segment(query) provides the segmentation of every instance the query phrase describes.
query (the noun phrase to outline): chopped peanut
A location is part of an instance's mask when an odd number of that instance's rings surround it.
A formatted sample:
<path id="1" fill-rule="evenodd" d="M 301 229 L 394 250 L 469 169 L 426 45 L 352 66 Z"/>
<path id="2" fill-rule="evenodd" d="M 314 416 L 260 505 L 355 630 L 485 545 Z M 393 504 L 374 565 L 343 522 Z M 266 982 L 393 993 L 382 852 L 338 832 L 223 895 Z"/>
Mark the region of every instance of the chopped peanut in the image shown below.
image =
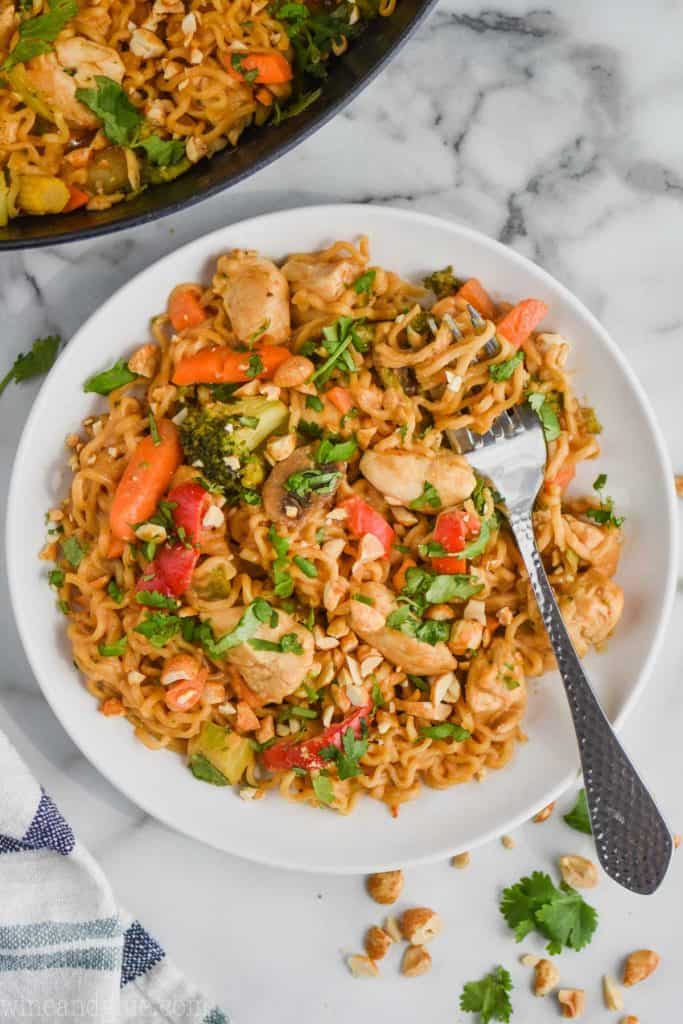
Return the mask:
<path id="1" fill-rule="evenodd" d="M 562 1009 L 562 1016 L 571 1019 L 576 1019 L 583 1015 L 585 1008 L 585 991 L 577 989 L 561 989 L 558 993 L 558 1000 Z"/>
<path id="2" fill-rule="evenodd" d="M 527 954 L 522 954 L 519 959 L 522 965 L 535 968 L 540 962 L 541 958 L 533 954 Z"/>
<path id="3" fill-rule="evenodd" d="M 673 833 L 673 841 L 674 849 L 678 849 L 681 845 L 682 839 L 680 833 Z"/>
<path id="4" fill-rule="evenodd" d="M 560 976 L 559 971 L 556 966 L 551 960 L 541 958 L 535 966 L 534 995 L 541 997 L 546 996 L 559 984 Z"/>
<path id="5" fill-rule="evenodd" d="M 142 346 L 134 352 L 128 362 L 128 367 L 131 372 L 148 379 L 153 377 L 156 372 L 159 360 L 160 352 L 159 347 L 153 343 L 149 343 Z"/>
<path id="6" fill-rule="evenodd" d="M 564 881 L 574 888 L 592 888 L 597 886 L 599 879 L 597 866 L 590 860 L 578 855 L 563 855 L 559 860 L 559 866 Z"/>
<path id="7" fill-rule="evenodd" d="M 459 869 L 463 869 L 469 865 L 471 861 L 471 856 L 469 852 L 466 851 L 453 857 L 451 861 L 451 865 Z"/>
<path id="8" fill-rule="evenodd" d="M 394 943 L 398 943 L 402 941 L 403 938 L 399 924 L 396 918 L 392 916 L 388 916 L 384 923 L 384 930 L 390 937 Z"/>
<path id="9" fill-rule="evenodd" d="M 396 871 L 381 872 L 369 876 L 367 880 L 367 890 L 372 899 L 379 904 L 392 904 L 398 899 L 402 890 L 404 881 L 402 870 L 394 870 Z"/>
<path id="10" fill-rule="evenodd" d="M 381 959 L 386 955 L 393 941 L 390 935 L 380 927 L 376 926 L 372 926 L 366 934 L 364 944 L 367 955 L 374 961 Z"/>
<path id="11" fill-rule="evenodd" d="M 352 975 L 356 978 L 366 978 L 378 976 L 379 972 L 376 964 L 367 956 L 357 954 L 347 957 L 347 964 Z"/>
<path id="12" fill-rule="evenodd" d="M 676 492 L 679 497 L 683 497 L 683 475 L 675 475 L 674 479 L 675 487 Z"/>
<path id="13" fill-rule="evenodd" d="M 515 841 L 512 836 L 506 835 L 501 836 L 501 842 L 503 846 L 507 849 L 513 849 L 515 846 Z"/>
<path id="14" fill-rule="evenodd" d="M 606 1008 L 610 1010 L 623 1010 L 624 1006 L 623 996 L 615 980 L 610 975 L 603 975 L 603 995 Z"/>
<path id="15" fill-rule="evenodd" d="M 401 973 L 407 977 L 415 977 L 426 973 L 431 969 L 432 960 L 428 950 L 421 946 L 411 945 L 406 949 L 402 959 L 401 968 Z"/>
<path id="16" fill-rule="evenodd" d="M 259 729 L 260 725 L 259 720 L 250 706 L 244 701 L 237 702 L 237 715 L 235 721 L 235 726 L 238 732 L 246 732 Z"/>
<path id="17" fill-rule="evenodd" d="M 533 820 L 536 823 L 541 823 L 547 820 L 552 814 L 555 807 L 555 802 L 553 801 L 540 810 L 534 817 Z"/>
<path id="18" fill-rule="evenodd" d="M 624 968 L 623 977 L 623 983 L 626 987 L 630 987 L 644 980 L 652 974 L 657 968 L 660 962 L 660 957 L 656 952 L 646 949 L 642 949 L 633 952 L 627 957 Z"/>
<path id="19" fill-rule="evenodd" d="M 620 1024 L 640 1024 L 640 1019 L 636 1016 L 632 1015 L 628 1015 L 621 1020 Z"/>
<path id="20" fill-rule="evenodd" d="M 425 906 L 406 910 L 401 917 L 401 930 L 405 939 L 415 946 L 421 946 L 426 944 L 442 930 L 443 923 L 439 914 Z"/>

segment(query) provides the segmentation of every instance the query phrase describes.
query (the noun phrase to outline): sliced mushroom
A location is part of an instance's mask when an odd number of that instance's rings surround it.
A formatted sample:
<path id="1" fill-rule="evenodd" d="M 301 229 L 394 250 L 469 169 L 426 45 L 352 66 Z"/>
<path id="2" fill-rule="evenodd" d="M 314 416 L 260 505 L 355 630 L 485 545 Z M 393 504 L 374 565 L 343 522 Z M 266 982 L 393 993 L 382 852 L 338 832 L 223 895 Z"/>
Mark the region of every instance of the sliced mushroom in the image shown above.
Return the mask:
<path id="1" fill-rule="evenodd" d="M 263 703 L 279 702 L 302 684 L 312 665 L 314 649 L 312 633 L 297 622 L 286 612 L 278 610 L 278 622 L 275 627 L 261 623 L 253 638 L 277 642 L 286 634 L 295 634 L 302 648 L 302 653 L 256 650 L 248 641 L 229 650 L 224 659 L 240 672 L 247 686 Z M 201 613 L 201 619 L 210 622 L 216 636 L 222 636 L 234 629 L 245 611 L 243 606 Z"/>
<path id="2" fill-rule="evenodd" d="M 333 504 L 335 487 L 330 493 L 320 493 L 312 492 L 304 496 L 299 496 L 287 490 L 287 482 L 292 475 L 308 470 L 317 469 L 324 471 L 342 471 L 345 463 L 335 463 L 317 467 L 314 461 L 312 445 L 295 449 L 290 456 L 275 465 L 263 486 L 262 495 L 264 510 L 271 520 L 295 526 L 300 524 L 309 512 L 315 509 L 325 510 Z"/>
<path id="3" fill-rule="evenodd" d="M 384 452 L 366 451 L 360 461 L 360 469 L 365 478 L 386 497 L 408 506 L 425 494 L 425 486 L 430 485 L 436 493 L 431 492 L 434 504 L 427 500 L 421 507 L 419 511 L 435 513 L 444 507 L 459 504 L 470 496 L 476 485 L 474 472 L 463 457 L 453 452 L 443 451 L 432 456 L 405 452 Z"/>
<path id="4" fill-rule="evenodd" d="M 263 343 L 280 344 L 288 340 L 290 333 L 289 285 L 285 277 L 275 264 L 252 251 L 235 250 L 219 258 L 212 286 L 221 296 L 233 330 L 240 342 L 249 343 L 258 340 Z"/>
<path id="5" fill-rule="evenodd" d="M 360 594 L 370 599 L 373 603 L 369 605 L 353 600 L 350 605 L 350 615 L 351 625 L 356 634 L 393 664 L 410 674 L 425 675 L 437 675 L 453 670 L 456 666 L 456 660 L 443 642 L 432 645 L 387 626 L 386 619 L 397 606 L 391 591 L 381 583 L 365 582 L 357 588 Z"/>

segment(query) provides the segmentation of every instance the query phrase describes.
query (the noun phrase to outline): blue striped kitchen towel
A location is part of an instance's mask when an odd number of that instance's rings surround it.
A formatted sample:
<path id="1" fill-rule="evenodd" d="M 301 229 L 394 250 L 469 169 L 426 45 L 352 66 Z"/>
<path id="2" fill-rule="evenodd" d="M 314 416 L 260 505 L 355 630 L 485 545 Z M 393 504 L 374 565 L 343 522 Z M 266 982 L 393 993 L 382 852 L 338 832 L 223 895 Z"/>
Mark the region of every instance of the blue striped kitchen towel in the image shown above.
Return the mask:
<path id="1" fill-rule="evenodd" d="M 46 1024 L 84 1023 L 93 1024 L 230 1024 L 227 1015 L 210 1004 L 167 958 L 164 951 L 142 925 L 117 907 L 107 879 L 88 851 L 82 846 L 50 797 L 42 790 L 8 740 L 0 732 L 0 1020 L 34 1020 Z"/>

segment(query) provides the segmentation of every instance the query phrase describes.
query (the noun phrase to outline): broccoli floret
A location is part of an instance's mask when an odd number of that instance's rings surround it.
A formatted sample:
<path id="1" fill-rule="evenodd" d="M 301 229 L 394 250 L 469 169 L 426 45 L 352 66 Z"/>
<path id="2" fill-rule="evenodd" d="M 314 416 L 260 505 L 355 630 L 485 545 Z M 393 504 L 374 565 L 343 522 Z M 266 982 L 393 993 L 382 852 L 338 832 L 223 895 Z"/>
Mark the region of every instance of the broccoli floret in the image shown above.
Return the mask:
<path id="1" fill-rule="evenodd" d="M 450 265 L 440 270 L 436 271 L 423 280 L 424 287 L 430 290 L 439 298 L 445 297 L 456 291 L 459 287 L 460 283 L 453 273 L 453 269 Z"/>
<path id="2" fill-rule="evenodd" d="M 180 439 L 186 461 L 197 468 L 201 474 L 212 486 L 220 489 L 232 505 L 242 500 L 245 491 L 253 492 L 265 479 L 265 465 L 261 456 L 255 451 L 270 434 L 284 423 L 288 415 L 287 407 L 283 403 L 259 398 L 247 398 L 231 404 L 216 402 L 190 408 L 180 427 Z"/>

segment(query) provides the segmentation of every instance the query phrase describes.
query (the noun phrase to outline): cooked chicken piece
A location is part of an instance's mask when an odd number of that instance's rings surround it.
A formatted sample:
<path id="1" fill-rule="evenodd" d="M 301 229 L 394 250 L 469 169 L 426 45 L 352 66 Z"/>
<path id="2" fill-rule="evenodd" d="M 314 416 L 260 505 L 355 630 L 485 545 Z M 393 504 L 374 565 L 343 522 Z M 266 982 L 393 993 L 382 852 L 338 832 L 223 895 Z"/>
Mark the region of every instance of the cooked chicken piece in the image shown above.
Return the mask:
<path id="1" fill-rule="evenodd" d="M 579 656 L 583 657 L 591 646 L 604 642 L 617 624 L 622 614 L 624 601 L 623 592 L 619 586 L 594 567 L 578 576 L 572 593 L 560 597 L 559 605 L 566 626 Z"/>
<path id="2" fill-rule="evenodd" d="M 9 4 L 0 9 L 0 48 L 4 50 L 8 49 L 11 38 L 14 31 L 17 20 L 17 14 L 13 4 Z"/>
<path id="3" fill-rule="evenodd" d="M 343 292 L 361 273 L 357 264 L 347 259 L 340 259 L 332 261 L 322 261 L 308 254 L 292 256 L 282 267 L 283 274 L 293 286 L 292 291 L 295 292 L 301 288 L 314 293 L 325 302 L 331 302 L 337 300 Z"/>
<path id="4" fill-rule="evenodd" d="M 55 52 L 41 55 L 28 62 L 24 68 L 23 80 L 28 88 L 51 110 L 61 113 L 70 125 L 75 128 L 96 129 L 100 126 L 100 119 L 83 104 L 76 99 L 76 89 L 93 86 L 95 75 L 101 75 L 121 83 L 125 69 L 122 59 L 115 50 L 78 36 L 55 43 Z"/>
<path id="5" fill-rule="evenodd" d="M 92 87 L 95 83 L 93 78 L 97 75 L 104 76 L 120 84 L 123 78 L 125 66 L 121 57 L 115 49 L 79 36 L 74 36 L 65 40 L 56 42 L 55 49 L 58 60 L 63 68 L 73 72 L 73 79 L 78 87 Z"/>
<path id="6" fill-rule="evenodd" d="M 520 657 L 504 639 L 496 638 L 487 649 L 478 651 L 471 661 L 465 688 L 466 701 L 477 718 L 499 735 L 516 727 L 524 711 L 527 695 L 525 679 Z"/>
<path id="7" fill-rule="evenodd" d="M 617 569 L 620 555 L 621 543 L 621 536 L 619 531 L 611 527 L 602 528 L 598 525 L 581 520 L 567 513 L 563 518 L 570 534 L 566 539 L 568 544 L 583 560 L 588 562 L 607 577 L 612 577 Z"/>
<path id="8" fill-rule="evenodd" d="M 329 508 L 334 499 L 336 484 L 329 493 L 313 493 L 300 497 L 287 491 L 286 485 L 288 480 L 292 475 L 309 470 L 335 471 L 344 469 L 346 463 L 334 463 L 323 467 L 315 465 L 312 446 L 304 446 L 296 449 L 285 459 L 274 466 L 264 484 L 262 492 L 263 506 L 267 516 L 273 521 L 285 523 L 291 526 L 300 525 L 308 514 L 315 509 L 322 510 Z"/>
<path id="9" fill-rule="evenodd" d="M 278 610 L 278 624 L 273 627 L 262 623 L 253 637 L 277 643 L 285 634 L 294 633 L 303 649 L 302 654 L 257 650 L 247 642 L 228 650 L 224 659 L 239 671 L 249 689 L 264 703 L 279 702 L 301 685 L 310 669 L 313 661 L 314 642 L 311 632 L 297 622 L 286 612 Z M 245 611 L 245 607 L 233 607 L 228 609 L 200 613 L 202 619 L 210 622 L 216 636 L 220 637 L 233 630 Z"/>
<path id="10" fill-rule="evenodd" d="M 222 297 L 232 328 L 240 342 L 249 343 L 258 340 L 262 343 L 280 344 L 288 340 L 290 333 L 289 288 L 287 280 L 276 265 L 253 251 L 235 250 L 219 258 L 212 286 Z"/>
<path id="11" fill-rule="evenodd" d="M 360 461 L 360 470 L 367 480 L 386 497 L 407 505 L 424 496 L 426 500 L 420 507 L 420 512 L 435 513 L 442 508 L 461 503 L 470 496 L 476 485 L 475 475 L 465 459 L 454 452 L 443 451 L 432 456 L 399 452 L 384 452 L 366 451 Z M 431 485 L 436 495 L 428 488 L 425 495 L 425 485 Z M 429 500 L 430 495 L 434 501 L 434 506 Z"/>
<path id="12" fill-rule="evenodd" d="M 372 600 L 373 604 L 369 605 L 356 601 L 350 602 L 350 614 L 351 626 L 358 636 L 384 656 L 387 660 L 410 674 L 425 675 L 437 675 L 450 671 L 456 667 L 456 661 L 444 642 L 432 645 L 386 626 L 386 618 L 397 606 L 391 591 L 379 582 L 365 582 L 357 588 L 358 592 Z"/>

